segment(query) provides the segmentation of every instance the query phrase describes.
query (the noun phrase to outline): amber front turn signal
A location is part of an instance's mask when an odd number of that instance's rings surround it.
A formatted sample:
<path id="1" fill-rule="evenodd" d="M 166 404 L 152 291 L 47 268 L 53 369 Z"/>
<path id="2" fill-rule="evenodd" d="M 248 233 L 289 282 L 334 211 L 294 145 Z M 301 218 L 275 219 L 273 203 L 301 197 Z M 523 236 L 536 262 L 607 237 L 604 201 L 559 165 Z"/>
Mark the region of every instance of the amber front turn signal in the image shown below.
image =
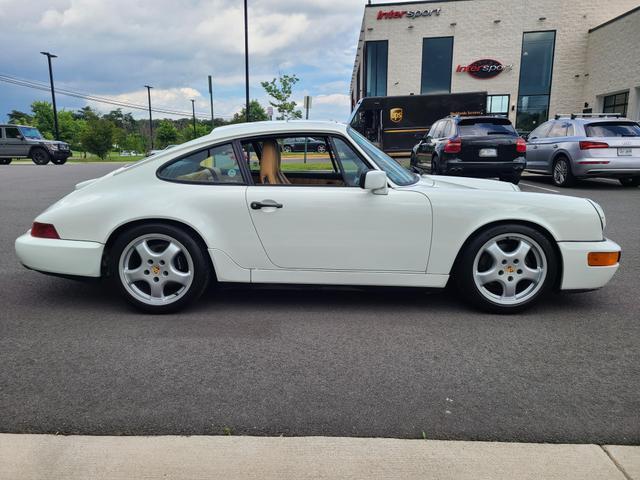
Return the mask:
<path id="1" fill-rule="evenodd" d="M 610 266 L 614 265 L 618 263 L 620 259 L 621 252 L 590 252 L 588 255 L 588 266 Z"/>

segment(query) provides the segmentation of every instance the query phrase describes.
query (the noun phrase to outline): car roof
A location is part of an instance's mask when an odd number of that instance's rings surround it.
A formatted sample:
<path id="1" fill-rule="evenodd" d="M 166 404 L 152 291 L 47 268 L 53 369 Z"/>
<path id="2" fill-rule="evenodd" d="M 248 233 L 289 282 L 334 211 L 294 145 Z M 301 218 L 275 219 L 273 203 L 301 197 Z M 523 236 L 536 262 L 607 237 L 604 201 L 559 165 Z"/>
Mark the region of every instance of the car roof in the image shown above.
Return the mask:
<path id="1" fill-rule="evenodd" d="M 558 118 L 553 118 L 549 120 L 566 121 L 571 121 L 585 124 L 592 123 L 622 122 L 627 122 L 638 123 L 631 119 L 624 117 L 582 117 L 572 118 L 562 116 Z"/>
<path id="2" fill-rule="evenodd" d="M 37 128 L 35 127 L 25 125 L 15 124 L 0 124 L 0 127 L 18 127 L 33 128 Z"/>
<path id="3" fill-rule="evenodd" d="M 313 133 L 323 132 L 332 133 L 345 133 L 347 125 L 341 123 L 328 121 L 289 120 L 285 121 L 266 121 L 243 123 L 222 126 L 216 128 L 209 134 L 199 139 L 201 140 L 214 141 L 248 136 L 290 133 L 304 133 L 308 132 Z"/>

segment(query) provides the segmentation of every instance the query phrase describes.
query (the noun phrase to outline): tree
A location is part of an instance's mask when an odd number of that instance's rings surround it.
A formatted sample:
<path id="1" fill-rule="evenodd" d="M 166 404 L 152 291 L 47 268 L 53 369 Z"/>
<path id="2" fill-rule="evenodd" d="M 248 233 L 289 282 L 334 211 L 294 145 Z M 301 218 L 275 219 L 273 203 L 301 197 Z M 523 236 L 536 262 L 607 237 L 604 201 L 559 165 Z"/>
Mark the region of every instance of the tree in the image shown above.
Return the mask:
<path id="1" fill-rule="evenodd" d="M 269 118 L 265 110 L 260 103 L 256 100 L 251 100 L 249 106 L 249 122 L 269 120 Z M 246 121 L 246 107 L 243 107 L 240 111 L 234 114 L 233 118 L 230 123 L 241 123 Z"/>
<path id="2" fill-rule="evenodd" d="M 181 129 L 179 134 L 180 138 L 180 142 L 185 142 L 208 134 L 211 130 L 210 122 L 205 122 L 197 121 L 196 126 L 196 133 L 194 137 L 193 127 L 192 123 L 185 123 L 185 126 Z"/>
<path id="3" fill-rule="evenodd" d="M 158 148 L 164 148 L 168 145 L 177 143 L 178 137 L 178 132 L 176 128 L 171 121 L 164 119 L 166 120 L 162 120 L 156 130 L 155 134 L 158 144 Z"/>
<path id="4" fill-rule="evenodd" d="M 114 132 L 114 125 L 108 120 L 101 118 L 96 118 L 87 121 L 87 126 L 82 135 L 82 144 L 87 151 L 98 156 L 103 160 L 104 160 L 112 147 Z"/>
<path id="5" fill-rule="evenodd" d="M 52 104 L 44 101 L 35 101 L 31 104 L 31 108 L 33 115 L 33 124 L 42 134 L 46 138 L 53 138 L 54 134 L 54 120 Z"/>
<path id="6" fill-rule="evenodd" d="M 31 125 L 33 121 L 33 117 L 30 115 L 24 112 L 16 110 L 12 110 L 8 115 L 8 123 L 12 124 L 25 125 Z"/>
<path id="7" fill-rule="evenodd" d="M 296 102 L 290 100 L 292 93 L 293 86 L 300 80 L 295 74 L 291 75 L 282 74 L 278 79 L 275 78 L 269 82 L 265 81 L 260 83 L 266 92 L 274 101 L 269 101 L 270 105 L 276 109 L 281 115 L 276 118 L 279 120 L 284 120 L 289 119 L 302 118 L 302 112 L 296 109 Z"/>

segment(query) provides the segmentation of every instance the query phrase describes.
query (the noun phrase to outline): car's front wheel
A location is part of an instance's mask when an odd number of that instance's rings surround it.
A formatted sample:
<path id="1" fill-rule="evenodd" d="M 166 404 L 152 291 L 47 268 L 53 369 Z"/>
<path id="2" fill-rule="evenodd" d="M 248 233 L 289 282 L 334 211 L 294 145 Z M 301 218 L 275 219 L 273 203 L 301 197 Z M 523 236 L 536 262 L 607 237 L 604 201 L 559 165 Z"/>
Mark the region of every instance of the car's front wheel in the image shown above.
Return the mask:
<path id="1" fill-rule="evenodd" d="M 484 310 L 496 313 L 514 313 L 522 310 L 535 302 L 554 285 L 558 272 L 558 259 L 552 243 L 540 232 L 530 227 L 516 224 L 506 224 L 490 228 L 475 236 L 469 243 L 459 259 L 454 274 L 459 291 L 471 303 Z"/>
<path id="2" fill-rule="evenodd" d="M 174 312 L 183 308 L 200 297 L 210 281 L 211 273 L 210 263 L 205 256 L 203 247 L 189 235 L 176 226 L 161 224 L 148 224 L 135 227 L 126 231 L 117 238 L 111 250 L 109 269 L 118 288 L 128 301 L 141 310 L 151 313 L 167 313 Z"/>
<path id="3" fill-rule="evenodd" d="M 288 145 L 284 145 L 282 149 L 284 153 L 285 152 L 288 153 L 292 152 L 292 147 Z"/>
<path id="4" fill-rule="evenodd" d="M 317 152 L 322 153 L 326 152 L 326 148 L 325 145 L 322 144 L 317 146 Z"/>
<path id="5" fill-rule="evenodd" d="M 34 148 L 31 153 L 31 157 L 33 162 L 37 165 L 46 165 L 50 160 L 50 154 L 43 148 Z"/>
<path id="6" fill-rule="evenodd" d="M 627 187 L 636 187 L 640 185 L 640 176 L 636 176 L 638 177 L 630 177 L 620 178 L 619 181 L 622 186 Z"/>
<path id="7" fill-rule="evenodd" d="M 11 163 L 12 161 L 12 159 L 10 158 L 0 158 L 0 165 L 7 165 Z"/>
<path id="8" fill-rule="evenodd" d="M 58 165 L 62 165 L 66 163 L 68 159 L 64 158 L 60 158 L 56 159 L 57 158 L 52 158 L 51 161 L 53 164 Z"/>

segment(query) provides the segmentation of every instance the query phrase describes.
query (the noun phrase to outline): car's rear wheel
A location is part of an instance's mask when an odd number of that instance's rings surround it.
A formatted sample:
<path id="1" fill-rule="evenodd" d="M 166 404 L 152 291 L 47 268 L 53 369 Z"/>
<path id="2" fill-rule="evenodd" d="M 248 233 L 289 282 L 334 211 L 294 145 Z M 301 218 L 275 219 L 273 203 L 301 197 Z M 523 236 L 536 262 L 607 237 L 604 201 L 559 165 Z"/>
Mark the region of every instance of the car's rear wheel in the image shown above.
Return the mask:
<path id="1" fill-rule="evenodd" d="M 58 165 L 62 165 L 66 163 L 67 161 L 67 159 L 66 158 L 62 158 L 56 159 L 57 158 L 52 158 L 51 161 L 53 164 Z"/>
<path id="2" fill-rule="evenodd" d="M 161 224 L 149 224 L 136 227 L 126 231 L 116 239 L 110 254 L 110 271 L 118 288 L 128 301 L 139 309 L 151 313 L 168 313 L 178 311 L 199 298 L 208 285 L 211 275 L 210 263 L 205 256 L 202 246 L 189 235 L 176 226 Z"/>
<path id="3" fill-rule="evenodd" d="M 11 163 L 12 161 L 12 159 L 10 158 L 0 158 L 0 165 L 7 165 Z"/>
<path id="4" fill-rule="evenodd" d="M 496 313 L 514 313 L 522 310 L 535 302 L 554 285 L 558 272 L 558 258 L 553 246 L 546 236 L 531 227 L 515 224 L 507 224 L 490 228 L 475 236 L 467 246 L 459 259 L 454 275 L 460 293 L 470 302 L 481 309 Z"/>
<path id="5" fill-rule="evenodd" d="M 322 144 L 317 146 L 317 152 L 322 153 L 326 152 L 326 148 L 324 144 L 323 146 Z"/>
<path id="6" fill-rule="evenodd" d="M 521 177 L 521 173 L 516 173 L 518 174 L 501 175 L 499 178 L 500 181 L 509 182 L 515 185 L 519 184 Z"/>
<path id="7" fill-rule="evenodd" d="M 292 152 L 292 147 L 288 145 L 284 145 L 282 149 L 284 151 L 282 152 L 286 152 L 288 153 Z"/>
<path id="8" fill-rule="evenodd" d="M 570 163 L 567 157 L 563 156 L 559 156 L 554 162 L 552 174 L 553 183 L 557 186 L 563 187 L 567 187 L 571 186 L 575 184 L 575 178 L 572 172 Z"/>
<path id="9" fill-rule="evenodd" d="M 640 176 L 636 176 L 638 177 L 630 177 L 620 178 L 619 181 L 623 187 L 636 187 L 640 185 Z"/>
<path id="10" fill-rule="evenodd" d="M 438 160 L 436 156 L 433 156 L 431 162 L 431 172 L 429 172 L 433 175 L 437 175 L 440 174 Z"/>
<path id="11" fill-rule="evenodd" d="M 37 165 L 46 165 L 51 160 L 50 155 L 45 149 L 41 148 L 34 148 L 31 153 L 31 157 L 33 162 Z"/>

